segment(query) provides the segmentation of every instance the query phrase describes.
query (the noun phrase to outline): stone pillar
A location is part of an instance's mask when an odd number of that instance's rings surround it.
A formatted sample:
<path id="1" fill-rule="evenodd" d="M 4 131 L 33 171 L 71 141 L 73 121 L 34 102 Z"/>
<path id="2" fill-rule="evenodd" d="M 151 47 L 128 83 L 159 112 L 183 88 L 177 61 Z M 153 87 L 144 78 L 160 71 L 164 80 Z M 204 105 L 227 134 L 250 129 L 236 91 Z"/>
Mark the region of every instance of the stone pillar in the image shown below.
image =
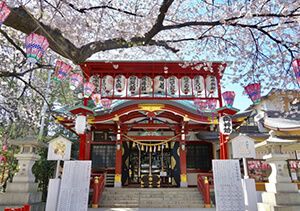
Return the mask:
<path id="1" fill-rule="evenodd" d="M 9 206 L 13 205 L 34 204 L 41 202 L 42 193 L 38 191 L 38 183 L 35 182 L 35 177 L 32 172 L 32 167 L 36 160 L 40 159 L 40 156 L 36 154 L 37 148 L 43 145 L 35 139 L 37 137 L 29 136 L 23 139 L 13 141 L 9 142 L 20 147 L 20 152 L 15 156 L 18 161 L 19 170 L 13 179 L 12 183 L 7 183 L 6 193 L 0 195 L 0 204 Z"/>

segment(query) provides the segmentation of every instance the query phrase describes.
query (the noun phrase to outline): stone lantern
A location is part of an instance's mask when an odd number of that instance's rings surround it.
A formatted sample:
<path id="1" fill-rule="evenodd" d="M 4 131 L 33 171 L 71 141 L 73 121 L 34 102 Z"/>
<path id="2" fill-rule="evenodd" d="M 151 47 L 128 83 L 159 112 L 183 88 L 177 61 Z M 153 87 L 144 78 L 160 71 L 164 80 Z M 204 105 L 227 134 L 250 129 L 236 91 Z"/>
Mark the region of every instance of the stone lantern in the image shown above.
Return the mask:
<path id="1" fill-rule="evenodd" d="M 266 140 L 260 143 L 255 145 L 256 150 L 263 149 L 267 149 L 269 154 L 268 154 L 263 157 L 271 167 L 272 171 L 269 177 L 269 182 L 265 184 L 266 192 L 262 193 L 262 203 L 258 203 L 258 211 L 275 210 L 288 210 L 286 211 L 295 210 L 300 210 L 300 195 L 298 192 L 298 188 L 296 183 L 292 183 L 289 173 L 287 163 L 288 156 L 282 152 L 282 147 L 289 145 L 297 144 L 298 140 L 291 140 L 283 139 L 276 137 L 274 131 L 270 131 L 270 137 Z"/>
<path id="2" fill-rule="evenodd" d="M 18 154 L 15 155 L 15 157 L 18 161 L 19 170 L 13 178 L 12 183 L 7 183 L 6 193 L 0 195 L 0 205 L 7 205 L 12 206 L 12 205 L 35 204 L 41 202 L 42 193 L 38 191 L 38 183 L 35 182 L 35 177 L 32 172 L 32 168 L 34 164 L 41 157 L 35 153 L 37 153 L 37 149 L 41 147 L 46 147 L 47 145 L 37 140 L 37 136 L 29 135 L 29 136 L 22 138 L 10 141 L 10 144 L 14 145 L 19 146 L 20 150 Z"/>

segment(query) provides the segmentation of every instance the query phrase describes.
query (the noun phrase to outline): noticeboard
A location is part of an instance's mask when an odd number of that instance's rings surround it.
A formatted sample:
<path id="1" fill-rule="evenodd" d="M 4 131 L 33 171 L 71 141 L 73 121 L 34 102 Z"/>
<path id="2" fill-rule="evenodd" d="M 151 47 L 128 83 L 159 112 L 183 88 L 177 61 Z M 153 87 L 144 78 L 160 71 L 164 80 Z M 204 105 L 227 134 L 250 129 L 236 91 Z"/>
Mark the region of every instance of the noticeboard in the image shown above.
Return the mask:
<path id="1" fill-rule="evenodd" d="M 61 181 L 61 185 L 58 202 L 57 211 L 75 210 L 78 211 L 87 211 L 88 207 L 88 199 L 90 182 L 91 168 L 91 161 L 66 161 L 64 164 L 63 172 Z"/>
<path id="2" fill-rule="evenodd" d="M 244 197 L 241 179 L 240 165 L 238 160 L 213 160 L 213 167 L 214 185 L 216 204 L 217 211 L 238 211 L 245 210 Z"/>

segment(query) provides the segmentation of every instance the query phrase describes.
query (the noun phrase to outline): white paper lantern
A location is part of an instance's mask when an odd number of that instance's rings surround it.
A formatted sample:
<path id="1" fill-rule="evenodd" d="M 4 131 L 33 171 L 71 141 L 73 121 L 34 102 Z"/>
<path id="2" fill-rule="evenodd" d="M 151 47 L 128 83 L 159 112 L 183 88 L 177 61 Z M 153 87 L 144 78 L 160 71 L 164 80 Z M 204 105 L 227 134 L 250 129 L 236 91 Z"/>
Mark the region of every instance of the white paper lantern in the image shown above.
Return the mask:
<path id="1" fill-rule="evenodd" d="M 94 75 L 90 77 L 89 82 L 93 84 L 95 87 L 94 92 L 95 92 L 99 93 L 100 91 L 100 77 L 98 75 Z"/>
<path id="2" fill-rule="evenodd" d="M 113 77 L 109 75 L 107 75 L 103 77 L 102 80 L 102 89 L 106 94 L 110 93 L 113 88 Z"/>
<path id="3" fill-rule="evenodd" d="M 172 76 L 168 78 L 167 90 L 169 95 L 175 95 L 178 91 L 178 78 L 174 76 Z"/>
<path id="4" fill-rule="evenodd" d="M 117 75 L 115 78 L 115 90 L 118 92 L 122 92 L 124 90 L 125 86 L 125 76 L 123 75 Z"/>
<path id="5" fill-rule="evenodd" d="M 210 75 L 208 76 L 207 76 L 205 80 L 206 86 L 206 91 L 211 94 L 212 94 L 216 91 L 217 85 L 217 80 L 215 76 Z"/>
<path id="6" fill-rule="evenodd" d="M 186 95 L 190 93 L 191 91 L 191 78 L 187 76 L 185 76 L 181 78 L 181 92 Z"/>
<path id="7" fill-rule="evenodd" d="M 155 93 L 159 93 L 160 94 L 165 92 L 165 78 L 162 76 L 156 76 L 154 79 L 154 91 Z"/>
<path id="8" fill-rule="evenodd" d="M 152 92 L 152 83 L 153 83 L 151 78 L 147 76 L 146 76 L 142 78 L 141 77 L 140 86 L 141 94 L 148 94 Z"/>
<path id="9" fill-rule="evenodd" d="M 86 116 L 82 115 L 78 115 L 76 118 L 75 123 L 75 130 L 77 134 L 84 134 L 86 129 Z"/>
<path id="10" fill-rule="evenodd" d="M 205 87 L 204 84 L 204 77 L 199 75 L 198 75 L 194 77 L 193 83 L 193 87 L 195 95 L 199 95 L 203 93 L 201 92 L 203 92 Z"/>
<path id="11" fill-rule="evenodd" d="M 128 90 L 131 95 L 135 95 L 138 94 L 139 86 L 139 80 L 137 76 L 130 76 L 128 79 Z"/>
<path id="12" fill-rule="evenodd" d="M 228 116 L 222 116 L 224 117 L 220 117 L 219 122 L 219 127 L 220 133 L 224 134 L 225 135 L 230 135 L 232 132 L 232 119 Z"/>

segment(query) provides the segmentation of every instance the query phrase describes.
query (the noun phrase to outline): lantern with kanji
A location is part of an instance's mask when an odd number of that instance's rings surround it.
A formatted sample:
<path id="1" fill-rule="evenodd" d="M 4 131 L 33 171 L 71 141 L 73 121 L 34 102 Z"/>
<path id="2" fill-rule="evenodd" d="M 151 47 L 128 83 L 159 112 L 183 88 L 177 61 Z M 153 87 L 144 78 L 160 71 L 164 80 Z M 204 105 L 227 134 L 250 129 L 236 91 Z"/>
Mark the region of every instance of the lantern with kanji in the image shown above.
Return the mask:
<path id="1" fill-rule="evenodd" d="M 114 80 L 112 76 L 108 75 L 107 75 L 103 77 L 102 80 L 101 90 L 104 91 L 105 94 L 108 94 L 112 91 L 113 87 Z"/>
<path id="2" fill-rule="evenodd" d="M 190 93 L 191 91 L 191 78 L 187 76 L 185 76 L 181 78 L 181 85 L 180 89 L 181 87 L 181 92 L 186 95 Z"/>
<path id="3" fill-rule="evenodd" d="M 49 46 L 49 44 L 46 38 L 43 36 L 33 33 L 32 33 L 26 37 L 25 44 L 27 57 L 27 61 L 32 64 L 34 64 L 40 61 L 40 60 Z"/>
<path id="4" fill-rule="evenodd" d="M 169 95 L 175 95 L 178 91 L 178 78 L 174 76 L 170 76 L 172 77 L 169 77 L 167 81 L 168 81 L 167 87 L 167 91 Z"/>
<path id="5" fill-rule="evenodd" d="M 122 92 L 124 90 L 125 86 L 125 80 L 126 80 L 124 75 L 117 75 L 115 78 L 115 90 L 118 92 Z"/>
<path id="6" fill-rule="evenodd" d="M 0 27 L 2 24 L 6 19 L 9 15 L 11 11 L 10 10 L 8 6 L 6 5 L 5 1 L 4 1 L 0 3 Z"/>
<path id="7" fill-rule="evenodd" d="M 227 91 L 222 94 L 224 101 L 226 105 L 226 106 L 231 107 L 232 107 L 234 102 L 235 96 L 235 92 L 233 91 Z"/>
<path id="8" fill-rule="evenodd" d="M 294 70 L 295 76 L 297 80 L 299 85 L 300 85 L 300 59 L 297 59 L 293 61 L 292 65 Z"/>
<path id="9" fill-rule="evenodd" d="M 152 91 L 152 83 L 153 83 L 151 78 L 147 76 L 143 77 L 142 77 L 140 81 L 140 88 L 141 94 L 150 94 Z"/>
<path id="10" fill-rule="evenodd" d="M 217 80 L 215 76 L 209 75 L 208 75 L 205 80 L 206 85 L 206 89 L 209 94 L 213 94 L 216 90 L 217 86 Z"/>
<path id="11" fill-rule="evenodd" d="M 84 97 L 86 98 L 90 97 L 90 96 L 93 92 L 95 88 L 95 87 L 92 83 L 88 82 L 84 83 L 84 88 L 83 86 L 84 90 Z"/>
<path id="12" fill-rule="evenodd" d="M 112 101 L 110 99 L 104 98 L 106 99 L 102 99 L 101 102 L 102 105 L 104 109 L 110 109 L 112 104 Z"/>
<path id="13" fill-rule="evenodd" d="M 75 90 L 82 82 L 83 81 L 83 77 L 79 74 L 75 73 L 76 74 L 72 74 L 70 77 L 70 88 L 71 90 Z"/>
<path id="14" fill-rule="evenodd" d="M 205 87 L 204 86 L 204 77 L 199 75 L 198 75 L 194 77 L 193 81 L 193 85 L 194 93 L 196 96 L 200 96 L 203 92 Z"/>
<path id="15" fill-rule="evenodd" d="M 159 75 L 155 77 L 154 80 L 154 92 L 157 94 L 161 94 L 165 92 L 165 78 L 163 76 Z"/>
<path id="16" fill-rule="evenodd" d="M 130 76 L 128 79 L 128 91 L 129 91 L 131 95 L 135 95 L 138 94 L 139 86 L 139 80 L 137 76 Z"/>
<path id="17" fill-rule="evenodd" d="M 101 95 L 96 93 L 94 93 L 94 95 L 93 93 L 91 97 L 96 107 L 101 107 L 102 103 L 101 105 Z"/>
<path id="18" fill-rule="evenodd" d="M 72 69 L 72 66 L 68 64 L 65 63 L 65 62 L 58 60 L 56 61 L 55 70 L 55 80 L 64 80 L 68 75 Z"/>
<path id="19" fill-rule="evenodd" d="M 245 91 L 248 95 L 254 104 L 256 104 L 260 102 L 261 94 L 261 87 L 260 83 L 252 83 L 254 84 L 250 84 L 245 87 Z"/>

